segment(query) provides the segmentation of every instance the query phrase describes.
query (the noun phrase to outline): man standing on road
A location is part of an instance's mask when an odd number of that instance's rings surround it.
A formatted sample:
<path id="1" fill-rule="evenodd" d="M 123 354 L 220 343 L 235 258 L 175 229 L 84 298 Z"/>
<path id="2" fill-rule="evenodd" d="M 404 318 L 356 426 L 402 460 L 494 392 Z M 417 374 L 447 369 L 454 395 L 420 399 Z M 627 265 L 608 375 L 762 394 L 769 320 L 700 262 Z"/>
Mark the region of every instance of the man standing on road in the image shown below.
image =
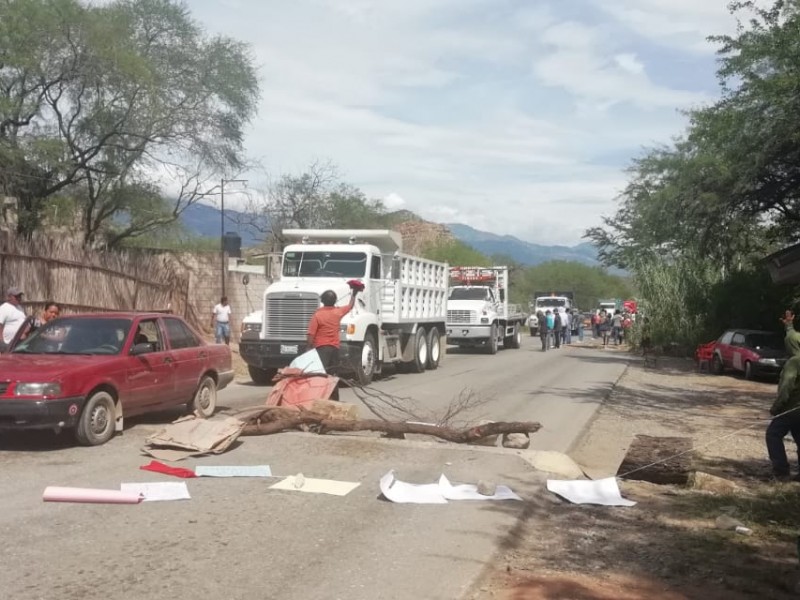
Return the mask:
<path id="1" fill-rule="evenodd" d="M 340 361 L 339 351 L 340 347 L 340 323 L 343 317 L 351 311 L 355 304 L 357 292 L 363 290 L 363 284 L 354 280 L 351 284 L 351 297 L 348 305 L 341 307 L 336 307 L 337 296 L 334 291 L 328 290 L 322 293 L 321 298 L 322 306 L 313 315 L 308 325 L 307 338 L 308 348 L 316 349 L 327 373 L 334 375 Z"/>
<path id="2" fill-rule="evenodd" d="M 25 321 L 27 317 L 21 307 L 22 296 L 25 294 L 18 287 L 12 287 L 7 290 L 7 300 L 0 307 L 0 352 L 7 352 L 18 331 Z"/>
<path id="3" fill-rule="evenodd" d="M 554 345 L 555 349 L 559 349 L 561 347 L 562 325 L 560 314 L 558 308 L 554 308 L 554 324 L 553 329 Z"/>
<path id="4" fill-rule="evenodd" d="M 566 345 L 571 345 L 571 339 L 572 316 L 569 310 L 565 308 L 560 314 L 562 329 L 562 342 Z"/>
<path id="5" fill-rule="evenodd" d="M 794 312 L 786 311 L 782 320 L 786 328 L 785 346 L 791 356 L 782 369 L 778 386 L 778 395 L 770 411 L 773 418 L 767 428 L 765 436 L 769 458 L 772 464 L 772 470 L 774 478 L 787 481 L 790 477 L 790 468 L 784 444 L 784 436 L 790 432 L 799 451 L 798 460 L 800 464 L 800 334 L 793 329 Z M 799 473 L 794 481 L 800 481 Z"/>
<path id="6" fill-rule="evenodd" d="M 542 347 L 542 351 L 546 351 L 548 348 L 548 338 L 549 334 L 548 329 L 548 320 L 546 316 L 542 311 L 538 311 L 536 315 L 538 326 Z"/>
<path id="7" fill-rule="evenodd" d="M 212 322 L 212 326 L 215 330 L 215 341 L 218 345 L 223 342 L 228 346 L 230 343 L 231 331 L 230 327 L 231 311 L 227 296 L 222 296 L 219 303 L 213 307 Z"/>

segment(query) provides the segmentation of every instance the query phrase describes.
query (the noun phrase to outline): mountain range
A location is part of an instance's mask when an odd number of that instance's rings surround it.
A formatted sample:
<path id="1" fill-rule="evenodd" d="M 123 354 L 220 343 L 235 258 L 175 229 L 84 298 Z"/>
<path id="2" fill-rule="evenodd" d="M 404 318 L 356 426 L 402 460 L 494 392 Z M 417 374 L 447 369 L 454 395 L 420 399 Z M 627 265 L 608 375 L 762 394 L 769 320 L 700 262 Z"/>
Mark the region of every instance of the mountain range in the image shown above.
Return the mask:
<path id="1" fill-rule="evenodd" d="M 599 265 L 594 247 L 588 242 L 572 246 L 538 244 L 522 240 L 512 235 L 500 235 L 484 231 L 459 223 L 445 223 L 444 225 L 456 239 L 484 254 L 490 256 L 501 255 L 509 257 L 524 265 L 534 265 L 553 260 L 573 261 L 592 266 Z M 217 207 L 198 203 L 190 206 L 181 215 L 181 222 L 188 232 L 198 236 L 219 238 L 220 232 L 220 212 Z M 242 248 L 257 245 L 264 237 L 253 228 L 246 225 L 248 220 L 245 214 L 239 211 L 225 208 L 225 232 L 236 233 L 242 238 Z M 417 216 L 409 214 L 409 218 L 414 217 L 419 220 Z"/>

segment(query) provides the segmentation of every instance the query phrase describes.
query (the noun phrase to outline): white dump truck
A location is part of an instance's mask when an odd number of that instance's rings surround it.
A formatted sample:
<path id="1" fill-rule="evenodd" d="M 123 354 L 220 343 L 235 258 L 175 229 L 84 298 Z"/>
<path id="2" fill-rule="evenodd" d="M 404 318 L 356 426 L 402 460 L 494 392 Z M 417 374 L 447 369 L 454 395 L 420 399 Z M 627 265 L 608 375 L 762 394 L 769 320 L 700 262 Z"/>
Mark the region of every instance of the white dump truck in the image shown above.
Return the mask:
<path id="1" fill-rule="evenodd" d="M 521 344 L 521 329 L 525 323 L 526 317 L 518 305 L 509 303 L 508 292 L 508 268 L 504 266 L 494 267 L 451 267 L 450 272 L 450 289 L 447 305 L 447 343 L 461 347 L 483 347 L 489 354 L 496 354 L 500 343 L 506 348 L 519 348 Z"/>
<path id="2" fill-rule="evenodd" d="M 387 230 L 283 230 L 283 236 L 291 242 L 283 251 L 281 275 L 264 293 L 261 328 L 249 325 L 249 334 L 241 337 L 240 352 L 256 384 L 268 384 L 278 368 L 286 366 L 300 354 L 306 351 L 308 322 L 320 305 L 320 294 L 329 289 L 338 295 L 337 305 L 349 304 L 351 291 L 347 283 L 351 279 L 361 280 L 366 288 L 359 294 L 354 308 L 341 322 L 341 345 L 344 371 L 350 371 L 361 384 L 368 384 L 385 364 L 395 363 L 403 370 L 418 372 L 438 368 L 443 352 L 441 337 L 445 335 L 446 308 L 448 285 L 448 265 L 401 253 L 402 239 L 399 233 Z"/>
<path id="3" fill-rule="evenodd" d="M 573 305 L 574 293 L 571 291 L 557 291 L 549 293 L 539 292 L 535 292 L 533 301 L 530 306 L 530 315 L 528 321 L 530 336 L 539 336 L 539 329 L 537 317 L 538 312 L 546 313 L 546 310 L 564 312 L 564 311 L 571 312 L 574 307 Z"/>

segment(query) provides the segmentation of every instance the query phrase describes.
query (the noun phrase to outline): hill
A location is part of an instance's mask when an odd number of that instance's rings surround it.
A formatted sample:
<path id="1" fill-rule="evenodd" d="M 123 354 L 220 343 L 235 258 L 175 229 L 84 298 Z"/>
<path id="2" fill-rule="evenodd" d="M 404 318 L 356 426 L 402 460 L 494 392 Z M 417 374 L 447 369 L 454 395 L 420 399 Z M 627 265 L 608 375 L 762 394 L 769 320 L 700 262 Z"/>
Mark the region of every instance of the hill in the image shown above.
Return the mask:
<path id="1" fill-rule="evenodd" d="M 425 244 L 452 237 L 487 256 L 506 255 L 525 265 L 535 265 L 554 260 L 574 261 L 591 266 L 599 266 L 594 247 L 589 243 L 582 243 L 575 246 L 543 245 L 525 241 L 510 235 L 500 235 L 483 231 L 460 223 L 438 224 L 425 221 L 411 211 L 403 210 L 387 214 L 387 226 L 403 233 L 405 251 L 414 254 Z M 197 203 L 186 209 L 181 216 L 181 223 L 189 232 L 202 237 L 220 238 L 220 210 L 208 204 Z M 243 248 L 258 245 L 262 238 L 261 234 L 244 225 L 246 221 L 245 215 L 239 211 L 225 208 L 225 231 L 238 233 L 241 237 Z"/>

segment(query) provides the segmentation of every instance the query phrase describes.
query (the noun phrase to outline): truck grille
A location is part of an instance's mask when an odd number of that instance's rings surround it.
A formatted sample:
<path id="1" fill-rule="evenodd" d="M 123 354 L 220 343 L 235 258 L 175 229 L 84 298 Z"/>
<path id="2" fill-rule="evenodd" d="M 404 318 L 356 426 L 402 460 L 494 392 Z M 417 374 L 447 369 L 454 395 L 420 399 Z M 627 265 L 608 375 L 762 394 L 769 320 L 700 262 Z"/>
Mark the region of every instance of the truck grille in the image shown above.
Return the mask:
<path id="1" fill-rule="evenodd" d="M 468 324 L 477 322 L 476 312 L 467 310 L 447 310 L 447 324 Z"/>
<path id="2" fill-rule="evenodd" d="M 319 296 L 313 293 L 291 292 L 277 292 L 266 296 L 266 329 L 265 333 L 267 339 L 298 340 L 305 340 L 309 322 L 313 314 L 320 306 Z"/>

